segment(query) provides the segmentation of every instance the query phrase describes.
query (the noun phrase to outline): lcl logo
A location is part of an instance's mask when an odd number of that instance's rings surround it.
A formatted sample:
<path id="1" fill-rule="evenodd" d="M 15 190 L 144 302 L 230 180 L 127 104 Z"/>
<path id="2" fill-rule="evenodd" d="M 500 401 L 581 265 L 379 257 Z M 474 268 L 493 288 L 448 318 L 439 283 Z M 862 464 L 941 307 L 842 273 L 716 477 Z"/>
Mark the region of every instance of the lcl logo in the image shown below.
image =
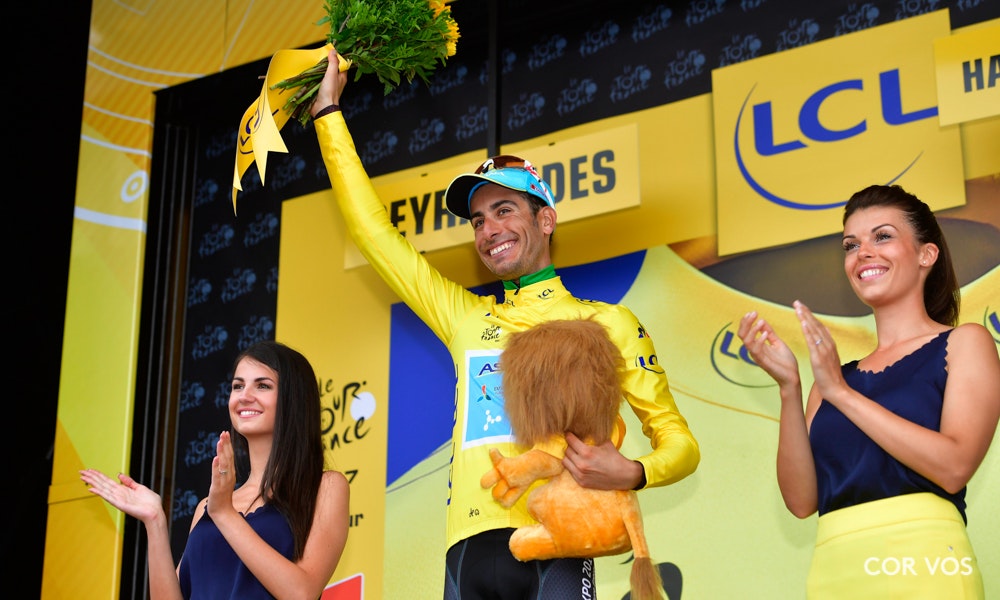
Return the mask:
<path id="1" fill-rule="evenodd" d="M 716 335 L 713 341 L 710 356 L 712 366 L 718 375 L 729 382 L 742 387 L 759 388 L 774 387 L 776 384 L 763 370 L 759 368 L 749 355 L 747 349 L 730 329 L 732 323 L 727 323 Z"/>
<path id="2" fill-rule="evenodd" d="M 754 150 L 758 156 L 771 157 L 808 148 L 809 142 L 828 143 L 843 141 L 864 134 L 868 129 L 868 118 L 861 114 L 851 126 L 834 129 L 823 124 L 820 116 L 825 105 L 835 96 L 841 94 L 866 94 L 863 78 L 835 82 L 823 87 L 809 96 L 798 110 L 797 129 L 802 137 L 778 142 L 775 138 L 775 112 L 772 101 L 760 102 L 751 106 Z M 881 120 L 890 126 L 900 126 L 937 116 L 939 109 L 935 106 L 909 111 L 904 110 L 899 69 L 892 69 L 879 74 L 878 90 Z M 733 140 L 736 161 L 743 178 L 752 189 L 769 201 L 784 207 L 801 210 L 820 210 L 843 206 L 847 200 L 814 204 L 795 201 L 778 195 L 765 187 L 750 171 L 739 143 L 744 116 L 755 86 L 747 95 L 740 109 Z M 908 163 L 888 179 L 887 184 L 895 182 L 916 164 L 922 153 L 919 148 Z M 844 105 L 864 107 L 863 96 L 851 96 L 847 102 L 838 102 L 838 108 Z M 782 110 L 781 115 L 791 112 Z M 789 127 L 781 127 L 787 132 Z"/>

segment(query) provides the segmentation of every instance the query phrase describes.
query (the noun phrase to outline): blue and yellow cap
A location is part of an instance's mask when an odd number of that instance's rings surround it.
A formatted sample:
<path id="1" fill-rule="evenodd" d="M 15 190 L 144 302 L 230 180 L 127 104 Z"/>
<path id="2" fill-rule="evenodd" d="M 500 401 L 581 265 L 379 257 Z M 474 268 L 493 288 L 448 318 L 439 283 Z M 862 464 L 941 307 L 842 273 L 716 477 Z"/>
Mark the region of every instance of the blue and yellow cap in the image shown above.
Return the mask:
<path id="1" fill-rule="evenodd" d="M 470 216 L 470 205 L 472 194 L 481 186 L 487 183 L 493 183 L 514 190 L 529 193 L 543 201 L 545 205 L 555 208 L 555 201 L 551 188 L 539 175 L 536 169 L 529 161 L 511 155 L 502 155 L 489 158 L 472 173 L 461 174 L 451 182 L 445 193 L 445 202 L 448 210 L 455 215 L 468 220 Z"/>

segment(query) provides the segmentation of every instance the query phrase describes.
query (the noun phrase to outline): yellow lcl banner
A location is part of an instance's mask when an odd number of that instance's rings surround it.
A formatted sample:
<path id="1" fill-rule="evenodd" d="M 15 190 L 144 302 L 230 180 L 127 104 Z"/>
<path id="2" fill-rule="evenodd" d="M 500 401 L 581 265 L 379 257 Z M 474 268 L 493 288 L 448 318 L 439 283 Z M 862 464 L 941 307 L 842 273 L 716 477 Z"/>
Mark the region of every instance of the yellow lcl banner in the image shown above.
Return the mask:
<path id="1" fill-rule="evenodd" d="M 840 231 L 843 206 L 852 193 L 874 183 L 899 184 L 938 210 L 966 204 L 961 131 L 958 127 L 939 125 L 933 42 L 950 34 L 948 10 L 944 9 L 713 70 L 712 77 L 717 186 L 718 254 L 722 256 L 787 244 Z"/>
<path id="2" fill-rule="evenodd" d="M 268 152 L 288 152 L 279 132 L 289 118 L 289 113 L 282 108 L 286 100 L 282 96 L 290 90 L 270 89 L 276 84 L 314 66 L 328 55 L 331 44 L 319 48 L 308 50 L 280 50 L 271 59 L 259 98 L 247 108 L 242 118 L 238 132 L 232 196 L 233 208 L 236 213 L 236 199 L 238 191 L 242 191 L 241 180 L 249 166 L 256 161 L 262 185 L 264 182 Z M 341 60 L 340 71 L 348 69 L 351 63 Z"/>

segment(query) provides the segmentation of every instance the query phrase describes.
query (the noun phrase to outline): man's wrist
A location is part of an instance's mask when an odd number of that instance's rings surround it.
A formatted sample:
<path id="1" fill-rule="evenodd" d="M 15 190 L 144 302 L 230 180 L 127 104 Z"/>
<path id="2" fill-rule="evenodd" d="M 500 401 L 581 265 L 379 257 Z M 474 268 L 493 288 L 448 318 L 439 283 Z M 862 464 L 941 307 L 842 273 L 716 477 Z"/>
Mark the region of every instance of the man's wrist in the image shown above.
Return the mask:
<path id="1" fill-rule="evenodd" d="M 322 117 L 334 112 L 340 111 L 341 107 L 337 104 L 331 104 L 319 110 L 313 117 L 314 120 Z"/>
<path id="2" fill-rule="evenodd" d="M 633 488 L 634 492 L 642 489 L 646 486 L 647 482 L 645 473 L 645 469 L 642 463 L 638 461 L 632 461 L 639 465 L 640 469 L 640 478 L 639 483 Z"/>

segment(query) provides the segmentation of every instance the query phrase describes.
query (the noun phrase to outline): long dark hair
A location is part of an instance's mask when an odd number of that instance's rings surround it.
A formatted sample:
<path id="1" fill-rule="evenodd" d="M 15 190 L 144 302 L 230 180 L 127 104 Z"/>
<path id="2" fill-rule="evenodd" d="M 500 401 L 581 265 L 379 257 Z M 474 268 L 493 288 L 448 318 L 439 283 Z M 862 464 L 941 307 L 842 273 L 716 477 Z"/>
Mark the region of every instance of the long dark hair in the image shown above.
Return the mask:
<path id="1" fill-rule="evenodd" d="M 271 450 L 261 479 L 259 492 L 262 500 L 278 509 L 289 522 L 294 540 L 294 560 L 298 560 L 302 555 L 313 520 L 317 496 L 324 470 L 324 448 L 321 435 L 320 401 L 318 383 L 312 366 L 301 353 L 281 343 L 269 340 L 256 343 L 239 354 L 233 364 L 233 373 L 241 360 L 249 358 L 274 370 L 278 376 L 277 408 Z M 245 437 L 230 429 L 236 455 L 246 454 L 248 445 Z"/>
<path id="2" fill-rule="evenodd" d="M 872 185 L 855 193 L 846 204 L 843 217 L 844 224 L 855 211 L 875 207 L 891 207 L 899 209 L 913 229 L 918 243 L 933 243 L 939 248 L 939 254 L 925 282 L 923 293 L 925 307 L 929 316 L 937 322 L 951 326 L 956 326 L 958 322 L 960 303 L 960 290 L 949 250 L 945 238 L 937 220 L 929 206 L 914 195 L 906 191 L 900 185 Z"/>

